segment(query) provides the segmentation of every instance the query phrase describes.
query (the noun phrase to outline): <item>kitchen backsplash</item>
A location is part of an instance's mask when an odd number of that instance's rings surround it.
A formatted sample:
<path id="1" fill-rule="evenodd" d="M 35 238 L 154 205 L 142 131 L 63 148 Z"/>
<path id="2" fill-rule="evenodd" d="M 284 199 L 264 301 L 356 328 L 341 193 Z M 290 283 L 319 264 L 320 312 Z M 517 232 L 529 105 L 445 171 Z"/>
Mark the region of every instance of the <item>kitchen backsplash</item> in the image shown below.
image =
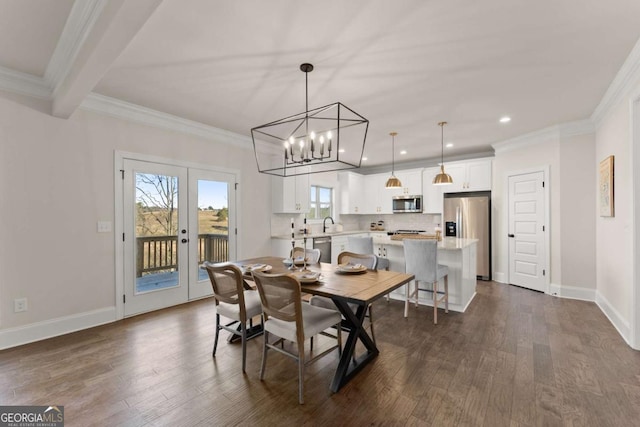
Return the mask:
<path id="1" fill-rule="evenodd" d="M 344 231 L 365 230 L 369 230 L 371 222 L 384 221 L 385 230 L 409 229 L 416 230 L 424 230 L 428 233 L 435 233 L 435 229 L 441 222 L 441 216 L 430 214 L 418 214 L 405 213 L 401 214 L 377 215 L 341 215 L 335 218 L 337 223 L 341 224 Z M 288 235 L 291 231 L 291 219 L 293 218 L 295 223 L 296 233 L 303 227 L 304 214 L 271 214 L 271 235 Z M 317 233 L 322 232 L 322 223 L 313 222 L 308 224 L 311 233 Z M 329 220 L 326 224 L 330 224 Z"/>

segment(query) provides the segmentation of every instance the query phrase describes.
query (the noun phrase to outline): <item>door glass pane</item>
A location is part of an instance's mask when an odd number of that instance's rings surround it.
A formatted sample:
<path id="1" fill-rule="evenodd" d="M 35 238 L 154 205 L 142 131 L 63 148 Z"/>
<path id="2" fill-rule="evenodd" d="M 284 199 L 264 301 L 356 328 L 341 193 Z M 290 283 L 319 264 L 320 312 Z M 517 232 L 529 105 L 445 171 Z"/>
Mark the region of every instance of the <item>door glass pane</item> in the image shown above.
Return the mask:
<path id="1" fill-rule="evenodd" d="M 144 173 L 136 173 L 135 179 L 136 191 L 136 290 L 136 294 L 179 286 L 178 264 L 178 177 Z"/>
<path id="2" fill-rule="evenodd" d="M 208 180 L 198 180 L 198 267 L 206 260 L 215 263 L 228 261 L 229 257 L 229 247 L 228 243 L 229 228 L 228 183 Z M 199 280 L 209 280 L 206 271 L 198 268 L 198 276 Z"/>

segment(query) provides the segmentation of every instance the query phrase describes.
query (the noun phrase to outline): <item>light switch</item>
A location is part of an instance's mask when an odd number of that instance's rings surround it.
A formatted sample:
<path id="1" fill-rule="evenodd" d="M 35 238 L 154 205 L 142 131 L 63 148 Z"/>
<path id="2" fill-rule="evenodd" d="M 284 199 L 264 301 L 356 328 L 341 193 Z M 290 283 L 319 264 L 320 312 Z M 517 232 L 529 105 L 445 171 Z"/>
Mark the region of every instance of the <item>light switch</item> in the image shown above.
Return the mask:
<path id="1" fill-rule="evenodd" d="M 109 221 L 98 221 L 97 224 L 97 232 L 100 233 L 108 233 L 112 231 L 111 222 Z"/>

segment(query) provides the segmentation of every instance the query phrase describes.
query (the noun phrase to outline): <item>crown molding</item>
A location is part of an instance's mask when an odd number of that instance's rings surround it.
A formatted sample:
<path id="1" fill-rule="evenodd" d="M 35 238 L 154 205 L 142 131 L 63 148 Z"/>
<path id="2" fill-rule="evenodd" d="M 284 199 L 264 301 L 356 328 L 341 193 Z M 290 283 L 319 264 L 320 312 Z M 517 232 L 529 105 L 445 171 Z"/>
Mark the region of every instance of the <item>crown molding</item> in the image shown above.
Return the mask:
<path id="1" fill-rule="evenodd" d="M 85 0 L 74 2 L 68 18 L 46 70 L 44 75 L 44 79 L 48 86 L 52 88 L 54 94 L 62 81 L 65 79 L 72 67 L 79 52 L 91 31 L 94 25 L 108 1 L 106 0 Z"/>
<path id="2" fill-rule="evenodd" d="M 51 89 L 42 78 L 36 76 L 0 66 L 0 89 L 20 94 L 39 98 L 50 99 L 52 93 Z"/>
<path id="3" fill-rule="evenodd" d="M 496 154 L 499 154 L 510 151 L 517 150 L 530 146 L 549 141 L 558 141 L 563 137 L 567 137 L 595 133 L 595 123 L 590 119 L 581 120 L 553 126 L 503 141 L 492 144 Z"/>
<path id="4" fill-rule="evenodd" d="M 80 105 L 80 109 L 150 126 L 167 130 L 195 136 L 218 142 L 229 144 L 244 149 L 253 149 L 253 141 L 249 137 L 162 112 L 95 93 L 91 93 Z"/>
<path id="5" fill-rule="evenodd" d="M 634 86 L 640 79 L 640 38 L 609 86 L 602 99 L 591 115 L 591 120 L 599 127 L 602 121 L 613 107 L 617 104 L 632 90 Z"/>

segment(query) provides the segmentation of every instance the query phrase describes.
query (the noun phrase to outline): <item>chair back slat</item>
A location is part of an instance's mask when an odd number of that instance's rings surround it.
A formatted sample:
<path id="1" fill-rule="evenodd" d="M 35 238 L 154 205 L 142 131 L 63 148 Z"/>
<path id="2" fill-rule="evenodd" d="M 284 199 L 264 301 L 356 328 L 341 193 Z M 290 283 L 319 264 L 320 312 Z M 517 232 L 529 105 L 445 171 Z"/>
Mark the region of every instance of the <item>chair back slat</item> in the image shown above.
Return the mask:
<path id="1" fill-rule="evenodd" d="M 377 257 L 372 253 L 368 253 L 362 254 L 345 251 L 338 255 L 338 264 L 344 264 L 348 263 L 357 264 L 362 264 L 367 268 L 371 270 L 375 270 L 377 266 Z"/>
<path id="2" fill-rule="evenodd" d="M 305 257 L 308 264 L 316 264 L 320 262 L 321 254 L 321 250 L 317 248 L 311 249 L 305 249 L 301 247 L 294 247 L 291 252 L 291 258 L 294 259 L 298 257 Z"/>
<path id="3" fill-rule="evenodd" d="M 260 295 L 266 322 L 269 316 L 285 321 L 290 322 L 294 321 L 299 322 L 300 329 L 302 325 L 301 289 L 299 281 L 293 276 L 286 274 L 269 274 L 254 271 L 253 276 Z"/>
<path id="4" fill-rule="evenodd" d="M 220 302 L 224 302 L 230 304 L 242 304 L 244 307 L 244 301 L 242 271 L 236 266 L 230 263 L 227 262 L 223 263 L 214 264 L 206 263 L 204 266 L 209 276 L 213 291 L 213 296 L 216 302 L 216 306 Z"/>

